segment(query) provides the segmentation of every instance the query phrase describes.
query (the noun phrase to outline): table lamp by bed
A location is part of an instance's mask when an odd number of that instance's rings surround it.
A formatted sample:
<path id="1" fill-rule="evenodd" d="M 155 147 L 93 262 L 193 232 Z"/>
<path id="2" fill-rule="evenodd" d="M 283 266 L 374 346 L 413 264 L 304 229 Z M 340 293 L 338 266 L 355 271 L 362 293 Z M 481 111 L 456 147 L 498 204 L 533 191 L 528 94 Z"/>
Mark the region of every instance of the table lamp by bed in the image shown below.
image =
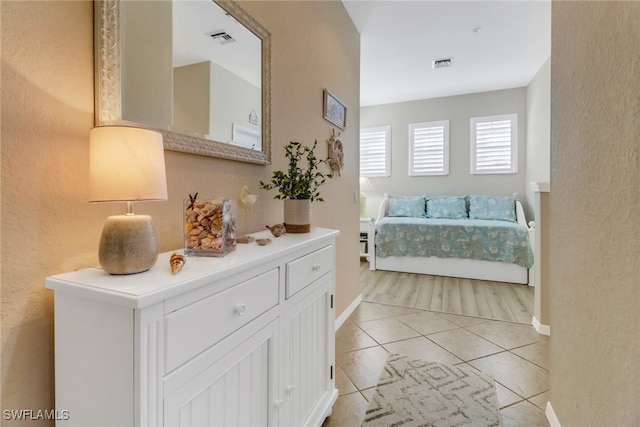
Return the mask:
<path id="1" fill-rule="evenodd" d="M 134 214 L 133 203 L 137 201 L 154 201 L 167 200 L 167 193 L 162 135 L 157 132 L 141 128 L 117 126 L 107 126 L 90 129 L 90 202 L 127 202 L 127 214 L 108 217 L 103 228 L 99 248 L 99 261 L 103 269 L 110 274 L 131 274 L 146 271 L 155 264 L 158 254 L 158 244 L 151 216 Z"/>

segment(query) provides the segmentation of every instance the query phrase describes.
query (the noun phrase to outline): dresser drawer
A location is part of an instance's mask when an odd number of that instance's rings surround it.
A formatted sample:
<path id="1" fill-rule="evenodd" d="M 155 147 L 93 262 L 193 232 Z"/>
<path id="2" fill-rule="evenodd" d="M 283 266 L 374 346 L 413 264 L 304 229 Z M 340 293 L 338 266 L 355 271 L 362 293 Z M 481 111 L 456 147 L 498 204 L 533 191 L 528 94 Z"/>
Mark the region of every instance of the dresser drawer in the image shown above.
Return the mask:
<path id="1" fill-rule="evenodd" d="M 304 288 L 323 275 L 332 270 L 334 257 L 332 246 L 328 246 L 288 263 L 286 267 L 286 298 L 289 298 Z"/>
<path id="2" fill-rule="evenodd" d="M 165 316 L 166 336 L 166 372 L 170 372 L 217 342 L 278 304 L 279 274 L 277 268 L 175 311 Z"/>

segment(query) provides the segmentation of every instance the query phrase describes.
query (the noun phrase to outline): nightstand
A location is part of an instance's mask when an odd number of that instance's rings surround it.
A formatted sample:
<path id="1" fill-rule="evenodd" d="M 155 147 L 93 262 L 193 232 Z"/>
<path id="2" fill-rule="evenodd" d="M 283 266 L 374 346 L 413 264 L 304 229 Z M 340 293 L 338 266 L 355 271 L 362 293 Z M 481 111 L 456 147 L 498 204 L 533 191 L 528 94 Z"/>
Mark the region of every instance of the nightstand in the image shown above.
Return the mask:
<path id="1" fill-rule="evenodd" d="M 360 218 L 360 257 L 366 257 L 368 262 L 369 253 L 368 238 L 369 224 L 373 223 L 373 218 Z"/>

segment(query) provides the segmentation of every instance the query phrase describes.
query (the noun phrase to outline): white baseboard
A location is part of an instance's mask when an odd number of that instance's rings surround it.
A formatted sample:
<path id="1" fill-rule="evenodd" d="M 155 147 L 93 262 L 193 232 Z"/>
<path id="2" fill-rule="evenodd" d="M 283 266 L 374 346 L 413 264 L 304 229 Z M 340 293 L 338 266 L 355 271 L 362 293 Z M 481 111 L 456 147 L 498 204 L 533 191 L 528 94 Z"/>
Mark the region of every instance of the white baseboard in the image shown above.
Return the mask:
<path id="1" fill-rule="evenodd" d="M 541 324 L 539 320 L 534 316 L 532 320 L 532 325 L 537 332 L 542 335 L 550 336 L 550 326 Z"/>
<path id="2" fill-rule="evenodd" d="M 550 425 L 550 427 L 561 427 L 561 425 L 553 409 L 550 401 L 548 401 L 546 407 L 545 414 Z"/>
<path id="3" fill-rule="evenodd" d="M 335 330 L 337 331 L 340 327 L 358 306 L 362 301 L 362 296 L 358 295 L 354 300 L 343 312 L 335 321 Z"/>

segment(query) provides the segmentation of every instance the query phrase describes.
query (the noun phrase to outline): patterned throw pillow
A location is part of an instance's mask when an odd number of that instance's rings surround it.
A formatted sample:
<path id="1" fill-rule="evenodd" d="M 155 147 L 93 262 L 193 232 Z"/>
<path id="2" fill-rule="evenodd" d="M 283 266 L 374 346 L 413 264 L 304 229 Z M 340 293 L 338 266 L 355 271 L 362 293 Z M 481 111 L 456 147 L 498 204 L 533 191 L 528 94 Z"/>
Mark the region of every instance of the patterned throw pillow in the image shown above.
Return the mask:
<path id="1" fill-rule="evenodd" d="M 470 195 L 469 200 L 470 205 L 469 212 L 469 219 L 500 220 L 513 222 L 517 222 L 515 210 L 515 196 L 482 196 Z"/>
<path id="2" fill-rule="evenodd" d="M 426 216 L 425 209 L 425 196 L 397 196 L 389 195 L 388 197 L 389 201 L 387 215 L 393 217 L 420 217 L 424 218 Z"/>
<path id="3" fill-rule="evenodd" d="M 464 196 L 436 196 L 427 199 L 427 217 L 431 218 L 452 219 L 467 219 L 468 217 L 466 207 L 466 201 Z"/>

